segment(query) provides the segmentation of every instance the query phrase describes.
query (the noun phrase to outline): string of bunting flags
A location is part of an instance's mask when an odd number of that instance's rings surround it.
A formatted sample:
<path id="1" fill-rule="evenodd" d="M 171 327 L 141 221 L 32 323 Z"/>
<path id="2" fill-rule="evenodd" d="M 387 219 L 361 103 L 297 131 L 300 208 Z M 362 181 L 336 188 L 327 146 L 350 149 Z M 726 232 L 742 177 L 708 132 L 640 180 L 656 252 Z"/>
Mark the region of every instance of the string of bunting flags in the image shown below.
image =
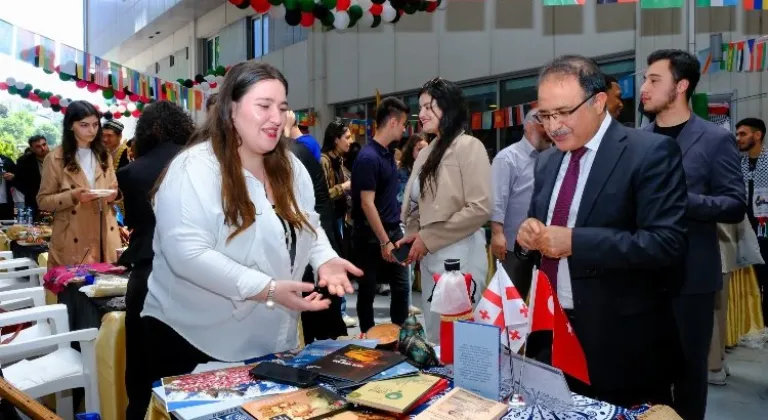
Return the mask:
<path id="1" fill-rule="evenodd" d="M 767 62 L 768 48 L 766 44 L 768 41 L 768 36 L 763 36 L 758 38 L 722 43 L 722 60 L 714 63 L 711 48 L 707 48 L 697 51 L 697 55 L 701 66 L 701 74 L 712 74 L 720 72 L 756 72 L 768 70 Z"/>
<path id="2" fill-rule="evenodd" d="M 647 9 L 682 8 L 686 0 L 596 0 L 596 4 L 640 3 L 640 9 Z M 738 4 L 738 0 L 689 0 L 695 2 L 696 7 L 736 7 Z M 543 6 L 584 6 L 587 0 L 543 0 Z M 768 10 L 768 1 L 764 0 L 743 0 L 743 9 L 748 11 L 755 10 Z"/>
<path id="3" fill-rule="evenodd" d="M 222 67 L 212 70 L 207 75 L 197 75 L 194 80 L 166 81 L 154 76 L 148 75 L 77 49 L 0 20 L 0 53 L 39 68 L 48 74 L 57 74 L 61 81 L 74 81 L 78 87 L 93 93 L 101 91 L 104 98 L 108 100 L 113 99 L 134 102 L 139 113 L 130 112 L 127 116 L 138 116 L 145 105 L 157 100 L 167 100 L 175 103 L 190 111 L 202 110 L 212 88 L 222 81 L 227 69 Z M 21 89 L 6 80 L 9 93 L 12 86 L 21 97 L 40 98 L 39 94 L 25 87 L 32 85 L 25 84 Z M 70 99 L 51 94 L 47 95 L 61 99 Z M 125 117 L 126 112 L 120 112 Z"/>

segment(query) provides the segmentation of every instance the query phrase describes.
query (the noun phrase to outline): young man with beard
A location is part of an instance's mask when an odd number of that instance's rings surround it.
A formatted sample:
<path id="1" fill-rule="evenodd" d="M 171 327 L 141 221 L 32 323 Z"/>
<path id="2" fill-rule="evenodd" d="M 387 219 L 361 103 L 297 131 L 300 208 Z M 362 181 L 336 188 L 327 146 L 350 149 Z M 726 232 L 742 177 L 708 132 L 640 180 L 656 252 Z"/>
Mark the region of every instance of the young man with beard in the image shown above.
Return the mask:
<path id="1" fill-rule="evenodd" d="M 39 216 L 39 212 L 36 198 L 40 187 L 41 179 L 42 163 L 49 152 L 49 148 L 45 137 L 41 135 L 34 135 L 28 139 L 28 143 L 31 153 L 21 156 L 17 162 L 17 170 L 15 182 L 15 187 L 20 190 L 24 197 L 26 207 L 32 208 L 33 212 L 33 217 L 36 221 Z"/>
<path id="2" fill-rule="evenodd" d="M 766 126 L 763 120 L 756 118 L 747 118 L 737 122 L 736 129 L 737 146 L 742 153 L 741 162 L 741 169 L 746 185 L 748 198 L 747 203 L 747 214 L 753 228 L 757 233 L 758 221 L 755 212 L 755 197 L 762 192 L 768 192 L 768 151 L 764 150 L 763 143 L 766 131 Z M 768 303 L 766 297 L 768 293 L 768 265 L 764 264 L 755 265 L 757 278 L 761 292 L 761 306 L 764 319 L 768 319 Z M 768 263 L 768 237 L 764 233 L 762 237 L 758 234 L 758 241 L 763 259 Z"/>
<path id="3" fill-rule="evenodd" d="M 686 212 L 688 250 L 685 264 L 669 274 L 682 284 L 673 291 L 672 304 L 678 331 L 681 352 L 680 371 L 674 386 L 674 409 L 686 420 L 703 420 L 706 408 L 708 368 L 707 358 L 712 336 L 715 306 L 715 293 L 722 288 L 721 262 L 717 233 L 717 223 L 738 223 L 745 217 L 746 199 L 735 140 L 731 134 L 722 128 L 693 114 L 688 103 L 700 78 L 700 65 L 696 57 L 682 50 L 658 50 L 648 57 L 644 83 L 641 88 L 641 99 L 645 111 L 656 115 L 655 121 L 644 129 L 675 139 L 682 151 L 688 191 L 688 202 Z"/>

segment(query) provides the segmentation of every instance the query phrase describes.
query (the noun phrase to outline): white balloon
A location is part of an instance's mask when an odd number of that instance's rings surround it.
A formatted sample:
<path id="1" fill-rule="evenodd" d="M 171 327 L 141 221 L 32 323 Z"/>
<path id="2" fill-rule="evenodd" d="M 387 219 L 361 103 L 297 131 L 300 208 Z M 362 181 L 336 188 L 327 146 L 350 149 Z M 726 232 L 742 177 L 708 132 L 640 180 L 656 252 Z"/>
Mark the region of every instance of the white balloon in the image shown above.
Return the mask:
<path id="1" fill-rule="evenodd" d="M 373 3 L 371 0 L 357 0 L 357 3 L 360 5 L 364 12 L 367 12 L 371 7 Z"/>
<path id="2" fill-rule="evenodd" d="M 215 75 L 211 75 L 209 74 L 204 77 L 206 81 L 210 83 L 211 82 L 215 81 L 216 77 Z"/>
<path id="3" fill-rule="evenodd" d="M 133 104 L 132 102 L 127 104 L 126 109 L 130 112 L 134 112 L 132 111 L 136 110 L 136 106 L 134 102 Z"/>
<path id="4" fill-rule="evenodd" d="M 384 5 L 383 10 L 381 14 L 381 18 L 386 22 L 392 22 L 397 16 L 397 11 L 393 8 L 389 2 L 385 2 Z"/>
<path id="5" fill-rule="evenodd" d="M 25 88 L 25 83 L 21 81 L 17 81 L 15 85 L 15 87 L 19 90 L 21 90 Z"/>
<path id="6" fill-rule="evenodd" d="M 121 105 L 117 107 L 117 112 L 122 114 L 123 113 L 126 111 L 126 107 L 122 105 Z"/>
<path id="7" fill-rule="evenodd" d="M 335 11 L 334 27 L 337 29 L 345 29 L 349 26 L 350 20 L 349 14 L 345 11 Z"/>
<path id="8" fill-rule="evenodd" d="M 64 99 L 60 100 L 60 105 L 63 107 L 67 107 L 70 103 L 71 102 L 67 99 Z"/>
<path id="9" fill-rule="evenodd" d="M 10 86 L 14 86 L 16 85 L 16 81 L 15 78 L 11 77 L 8 77 L 6 80 L 6 84 Z"/>
<path id="10" fill-rule="evenodd" d="M 118 107 L 115 105 L 113 105 L 109 107 L 109 111 L 114 114 L 118 112 Z"/>
<path id="11" fill-rule="evenodd" d="M 50 108 L 51 104 L 49 100 L 46 99 L 41 102 L 41 105 L 45 108 Z"/>
<path id="12" fill-rule="evenodd" d="M 215 80 L 218 85 L 222 84 L 225 78 L 224 76 L 216 76 Z"/>
<path id="13" fill-rule="evenodd" d="M 281 6 L 271 6 L 268 12 L 268 13 L 272 18 L 277 19 L 284 19 L 286 11 L 284 6 L 280 5 Z"/>
<path id="14" fill-rule="evenodd" d="M 207 82 L 203 82 L 199 84 L 199 87 L 204 91 L 209 91 L 210 89 L 210 84 Z"/>
<path id="15" fill-rule="evenodd" d="M 365 26 L 365 27 L 369 27 L 373 24 L 374 20 L 373 16 L 370 12 L 366 11 L 363 15 L 361 19 L 361 24 Z"/>

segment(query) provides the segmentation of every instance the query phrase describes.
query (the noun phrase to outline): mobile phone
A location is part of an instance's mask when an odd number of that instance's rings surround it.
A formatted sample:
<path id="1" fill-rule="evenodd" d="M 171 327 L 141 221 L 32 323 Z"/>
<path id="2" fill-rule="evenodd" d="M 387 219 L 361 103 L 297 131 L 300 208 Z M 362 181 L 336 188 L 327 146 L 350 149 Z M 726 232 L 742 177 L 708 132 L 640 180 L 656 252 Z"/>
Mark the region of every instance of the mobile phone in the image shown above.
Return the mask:
<path id="1" fill-rule="evenodd" d="M 262 379 L 278 383 L 304 388 L 314 386 L 317 382 L 319 374 L 304 369 L 282 365 L 270 362 L 263 362 L 250 370 L 250 374 L 257 379 Z"/>
<path id="2" fill-rule="evenodd" d="M 405 262 L 407 259 L 409 254 L 412 247 L 413 242 L 409 242 L 411 243 L 406 243 L 401 245 L 400 247 L 395 249 L 392 253 L 396 260 L 400 262 Z"/>
<path id="3" fill-rule="evenodd" d="M 326 287 L 322 287 L 316 286 L 314 290 L 314 292 L 318 293 L 319 294 L 324 298 L 322 299 L 330 299 L 334 296 L 330 294 L 330 293 L 327 286 Z"/>

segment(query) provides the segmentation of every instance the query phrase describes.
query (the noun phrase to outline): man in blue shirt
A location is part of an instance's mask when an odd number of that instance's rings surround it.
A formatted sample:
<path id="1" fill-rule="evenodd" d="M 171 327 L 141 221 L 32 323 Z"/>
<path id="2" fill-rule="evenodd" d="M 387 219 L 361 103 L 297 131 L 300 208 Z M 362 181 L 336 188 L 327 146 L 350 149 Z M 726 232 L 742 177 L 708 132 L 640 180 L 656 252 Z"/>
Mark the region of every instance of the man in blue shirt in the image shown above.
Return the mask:
<path id="1" fill-rule="evenodd" d="M 352 214 L 354 229 L 352 241 L 356 263 L 364 272 L 364 276 L 359 281 L 357 308 L 361 331 L 365 333 L 375 325 L 373 307 L 378 278 L 390 282 L 391 296 L 390 314 L 392 323 L 402 325 L 408 315 L 408 300 L 409 286 L 407 268 L 396 261 L 392 253 L 395 249 L 395 243 L 403 237 L 400 221 L 400 209 L 397 198 L 399 187 L 398 171 L 393 153 L 389 151 L 389 145 L 402 138 L 409 110 L 408 106 L 397 98 L 390 97 L 382 100 L 376 112 L 376 133 L 360 151 L 353 166 L 351 178 Z"/>

